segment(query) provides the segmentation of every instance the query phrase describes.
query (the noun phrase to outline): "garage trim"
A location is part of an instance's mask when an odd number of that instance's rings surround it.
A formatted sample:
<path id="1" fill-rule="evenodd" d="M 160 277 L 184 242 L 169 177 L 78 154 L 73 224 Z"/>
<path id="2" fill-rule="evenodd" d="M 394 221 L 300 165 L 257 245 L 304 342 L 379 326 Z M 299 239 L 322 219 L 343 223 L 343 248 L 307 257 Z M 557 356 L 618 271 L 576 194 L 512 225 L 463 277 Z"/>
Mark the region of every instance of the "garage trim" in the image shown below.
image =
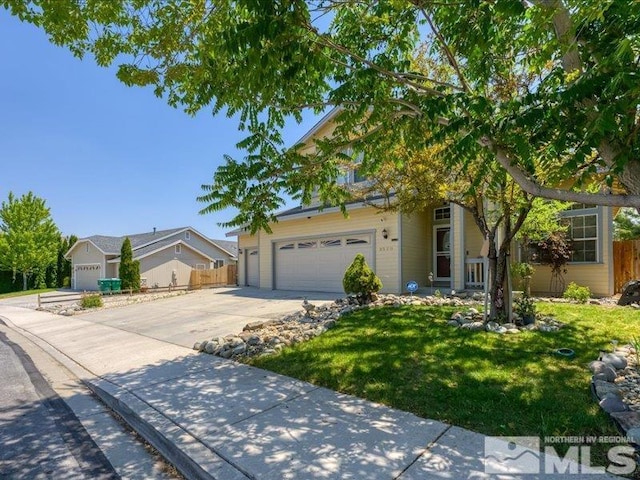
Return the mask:
<path id="1" fill-rule="evenodd" d="M 73 289 L 77 291 L 77 273 L 78 267 L 82 267 L 97 266 L 99 267 L 100 273 L 99 278 L 104 278 L 104 275 L 105 269 L 102 263 L 98 263 L 94 262 L 95 263 L 89 263 L 77 264 L 73 265 Z M 96 288 L 97 290 L 97 286 L 96 284 Z"/>
<path id="2" fill-rule="evenodd" d="M 363 230 L 339 231 L 330 233 L 314 234 L 300 235 L 280 238 L 271 240 L 271 263 L 272 285 L 272 290 L 278 290 L 276 278 L 277 274 L 276 268 L 277 256 L 277 244 L 285 242 L 291 242 L 296 243 L 301 240 L 317 240 L 328 239 L 336 237 L 354 236 L 361 235 L 371 235 L 371 241 L 372 257 L 370 266 L 374 272 L 376 268 L 377 252 L 377 246 L 376 242 L 377 238 L 377 229 L 367 229 Z"/>

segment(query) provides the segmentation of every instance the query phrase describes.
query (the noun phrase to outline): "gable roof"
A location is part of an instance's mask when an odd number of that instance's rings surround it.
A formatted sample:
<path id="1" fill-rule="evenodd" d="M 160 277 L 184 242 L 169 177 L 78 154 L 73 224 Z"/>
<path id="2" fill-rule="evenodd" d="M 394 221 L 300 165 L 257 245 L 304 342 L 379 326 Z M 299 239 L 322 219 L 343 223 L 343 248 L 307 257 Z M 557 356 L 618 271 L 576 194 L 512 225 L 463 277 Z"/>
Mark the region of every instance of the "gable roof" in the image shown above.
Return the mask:
<path id="1" fill-rule="evenodd" d="M 212 242 L 228 253 L 232 254 L 233 257 L 237 257 L 238 253 L 238 242 L 236 241 L 223 240 L 211 239 Z"/>
<path id="2" fill-rule="evenodd" d="M 237 259 L 237 246 L 236 242 L 224 241 L 215 241 L 206 237 L 190 227 L 182 227 L 178 228 L 170 229 L 120 236 L 121 237 L 111 236 L 95 235 L 79 239 L 69 250 L 65 255 L 67 258 L 78 244 L 88 241 L 92 243 L 105 255 L 114 255 L 119 256 L 125 239 L 129 238 L 135 258 L 159 250 L 176 241 L 175 235 L 185 231 L 190 230 L 232 257 Z"/>
<path id="3" fill-rule="evenodd" d="M 78 242 L 89 240 L 105 254 L 109 254 L 119 255 L 125 238 L 129 237 L 133 251 L 134 250 L 146 244 L 154 243 L 158 241 L 188 228 L 183 226 L 182 228 L 170 229 L 144 233 L 121 236 L 121 237 L 97 235 L 79 239 Z M 72 247 L 70 251 L 74 248 Z"/>

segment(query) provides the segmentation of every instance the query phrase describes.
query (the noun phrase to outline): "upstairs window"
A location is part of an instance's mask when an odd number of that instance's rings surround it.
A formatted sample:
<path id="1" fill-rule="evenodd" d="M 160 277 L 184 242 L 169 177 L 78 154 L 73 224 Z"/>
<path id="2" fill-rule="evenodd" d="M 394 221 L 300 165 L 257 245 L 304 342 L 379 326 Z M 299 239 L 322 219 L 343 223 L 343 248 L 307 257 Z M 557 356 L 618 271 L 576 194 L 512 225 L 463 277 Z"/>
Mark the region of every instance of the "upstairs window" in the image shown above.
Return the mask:
<path id="1" fill-rule="evenodd" d="M 434 220 L 445 220 L 450 219 L 451 215 L 451 211 L 449 206 L 444 207 L 434 208 Z"/>
<path id="2" fill-rule="evenodd" d="M 175 254 L 181 254 L 181 246 L 182 245 L 179 244 L 175 245 Z"/>

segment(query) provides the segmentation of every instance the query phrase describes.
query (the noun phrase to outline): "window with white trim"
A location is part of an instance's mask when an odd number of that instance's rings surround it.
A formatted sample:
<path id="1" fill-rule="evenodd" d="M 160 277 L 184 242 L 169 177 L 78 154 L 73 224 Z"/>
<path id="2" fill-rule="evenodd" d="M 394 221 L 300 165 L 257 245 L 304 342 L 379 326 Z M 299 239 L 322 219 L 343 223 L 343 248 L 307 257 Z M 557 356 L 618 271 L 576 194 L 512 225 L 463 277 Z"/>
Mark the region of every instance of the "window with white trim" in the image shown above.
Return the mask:
<path id="1" fill-rule="evenodd" d="M 295 244 L 293 243 L 286 243 L 288 244 L 281 245 L 279 248 L 279 250 L 291 250 L 295 248 Z"/>
<path id="2" fill-rule="evenodd" d="M 175 244 L 175 248 L 174 250 L 175 254 L 181 254 L 181 244 L 177 244 L 176 246 Z"/>
<path id="3" fill-rule="evenodd" d="M 185 234 L 185 238 L 186 240 L 190 240 L 191 239 L 191 235 L 190 231 L 186 231 Z"/>
<path id="4" fill-rule="evenodd" d="M 298 242 L 297 246 L 299 250 L 300 249 L 316 248 L 317 247 L 317 243 L 314 241 L 305 241 L 303 242 Z"/>
<path id="5" fill-rule="evenodd" d="M 195 265 L 195 269 L 198 270 L 205 270 L 206 268 L 206 264 L 198 263 Z"/>
<path id="6" fill-rule="evenodd" d="M 575 215 L 567 216 L 566 219 L 568 226 L 568 236 L 571 241 L 572 247 L 571 262 L 587 263 L 594 263 L 598 261 L 598 214 L 588 214 L 586 215 Z"/>
<path id="7" fill-rule="evenodd" d="M 450 219 L 451 215 L 451 211 L 449 206 L 444 207 L 434 208 L 434 220 L 443 220 Z"/>
<path id="8" fill-rule="evenodd" d="M 213 263 L 213 268 L 220 268 L 224 266 L 224 260 L 222 259 L 215 259 Z"/>

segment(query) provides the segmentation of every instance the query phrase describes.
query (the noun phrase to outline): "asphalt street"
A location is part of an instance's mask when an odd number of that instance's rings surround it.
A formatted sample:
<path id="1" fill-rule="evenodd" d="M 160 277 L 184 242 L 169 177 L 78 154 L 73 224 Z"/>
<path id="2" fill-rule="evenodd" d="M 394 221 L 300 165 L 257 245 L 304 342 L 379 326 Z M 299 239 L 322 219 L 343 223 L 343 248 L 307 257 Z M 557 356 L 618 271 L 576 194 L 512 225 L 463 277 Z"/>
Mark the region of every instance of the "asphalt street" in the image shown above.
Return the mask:
<path id="1" fill-rule="evenodd" d="M 55 392 L 37 369 L 31 359 L 20 346 L 9 340 L 4 333 L 0 332 L 0 446 L 0 477 L 13 479 L 58 478 L 116 479 L 120 478 L 102 452 L 96 445 L 73 412 Z"/>

